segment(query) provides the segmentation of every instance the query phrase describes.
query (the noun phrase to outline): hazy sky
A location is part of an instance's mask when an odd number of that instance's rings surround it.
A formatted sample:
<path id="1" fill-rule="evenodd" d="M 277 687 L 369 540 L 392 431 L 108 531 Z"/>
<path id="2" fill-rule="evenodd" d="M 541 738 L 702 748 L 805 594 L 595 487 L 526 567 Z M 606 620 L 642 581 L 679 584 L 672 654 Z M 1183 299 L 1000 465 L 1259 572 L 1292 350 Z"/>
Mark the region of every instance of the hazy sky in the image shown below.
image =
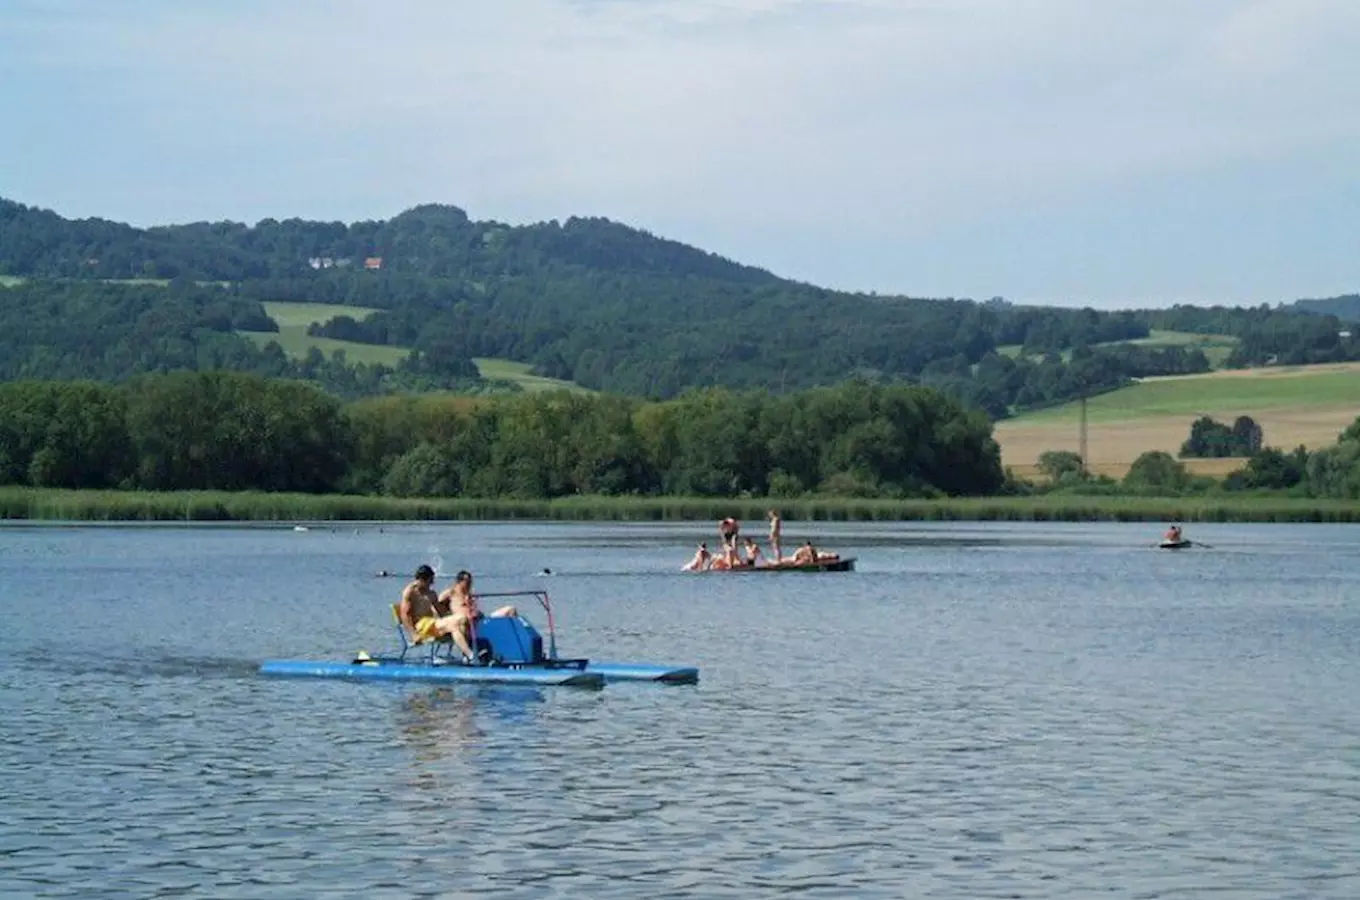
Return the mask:
<path id="1" fill-rule="evenodd" d="M 519 223 L 598 214 L 829 288 L 1106 306 L 1176 302 L 1272 302 L 1360 291 L 1360 0 L 383 0 L 0 0 L 0 195 L 76 216 L 100 216 L 141 224 L 296 216 L 334 220 L 387 218 L 418 202 L 456 203 L 476 218 Z"/>

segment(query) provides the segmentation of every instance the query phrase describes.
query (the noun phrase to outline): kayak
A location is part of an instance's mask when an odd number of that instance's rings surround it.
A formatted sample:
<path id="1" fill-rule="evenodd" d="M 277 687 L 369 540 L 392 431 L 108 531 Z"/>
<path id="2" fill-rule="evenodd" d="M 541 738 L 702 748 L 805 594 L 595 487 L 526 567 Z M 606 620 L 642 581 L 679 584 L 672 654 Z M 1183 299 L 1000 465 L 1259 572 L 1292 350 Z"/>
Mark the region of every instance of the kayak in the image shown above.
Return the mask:
<path id="1" fill-rule="evenodd" d="M 1192 547 L 1192 541 L 1186 539 L 1182 539 L 1178 541 L 1170 541 L 1164 540 L 1158 545 L 1160 549 L 1174 550 Z"/>
<path id="2" fill-rule="evenodd" d="M 597 662 L 583 658 L 563 658 L 558 656 L 550 597 L 545 591 L 482 594 L 478 597 L 535 597 L 547 612 L 548 644 L 545 652 L 543 637 L 526 619 L 516 616 L 482 618 L 476 624 L 473 639 L 479 661 L 464 662 L 450 639 L 412 644 L 399 620 L 396 626 L 401 646 L 395 656 L 373 657 L 361 651 L 352 661 L 266 660 L 258 671 L 265 675 L 380 680 L 394 680 L 601 687 L 607 682 L 642 681 L 669 684 L 696 684 L 699 676 L 698 667 L 619 662 Z M 397 618 L 397 605 L 392 605 L 393 617 Z"/>
<path id="3" fill-rule="evenodd" d="M 796 564 L 792 563 L 766 564 L 752 566 L 746 565 L 733 568 L 711 568 L 702 571 L 709 572 L 732 573 L 795 572 L 845 572 L 854 571 L 856 557 L 847 557 L 833 560 L 826 560 L 815 563 Z"/>

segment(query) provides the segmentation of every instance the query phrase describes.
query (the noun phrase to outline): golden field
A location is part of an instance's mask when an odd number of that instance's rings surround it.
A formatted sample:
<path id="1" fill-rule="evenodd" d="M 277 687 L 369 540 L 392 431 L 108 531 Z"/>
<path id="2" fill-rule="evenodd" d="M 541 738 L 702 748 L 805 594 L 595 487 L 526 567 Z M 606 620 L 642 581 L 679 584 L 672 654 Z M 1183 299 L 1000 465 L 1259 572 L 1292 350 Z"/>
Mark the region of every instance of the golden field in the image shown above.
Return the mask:
<path id="1" fill-rule="evenodd" d="M 1262 426 L 1266 444 L 1288 450 L 1303 444 L 1311 450 L 1335 443 L 1337 435 L 1360 416 L 1360 362 L 1322 365 L 1219 371 L 1202 375 L 1150 379 L 1088 401 L 1088 466 L 1095 472 L 1119 478 L 1141 453 L 1154 449 L 1176 454 L 1196 418 L 1205 414 L 1229 425 L 1239 415 L 1249 415 Z M 1003 463 L 1024 478 L 1037 474 L 1036 461 L 1044 450 L 1079 450 L 1079 406 L 1074 403 L 996 423 L 995 433 L 1002 450 Z M 1245 460 L 1185 460 L 1192 473 L 1222 476 L 1240 467 Z"/>

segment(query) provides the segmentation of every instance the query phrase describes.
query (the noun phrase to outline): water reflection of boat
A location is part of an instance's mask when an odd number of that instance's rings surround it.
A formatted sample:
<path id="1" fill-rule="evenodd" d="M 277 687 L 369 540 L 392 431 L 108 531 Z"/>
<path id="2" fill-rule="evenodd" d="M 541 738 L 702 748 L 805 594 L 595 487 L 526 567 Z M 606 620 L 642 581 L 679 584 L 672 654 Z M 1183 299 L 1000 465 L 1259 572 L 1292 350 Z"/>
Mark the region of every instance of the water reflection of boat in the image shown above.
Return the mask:
<path id="1" fill-rule="evenodd" d="M 450 688 L 440 688 L 429 692 L 414 693 L 404 698 L 401 706 L 400 725 L 402 733 L 408 739 L 418 758 L 432 759 L 447 755 L 450 751 L 474 745 L 484 736 L 474 719 L 476 700 L 472 697 L 457 696 Z"/>

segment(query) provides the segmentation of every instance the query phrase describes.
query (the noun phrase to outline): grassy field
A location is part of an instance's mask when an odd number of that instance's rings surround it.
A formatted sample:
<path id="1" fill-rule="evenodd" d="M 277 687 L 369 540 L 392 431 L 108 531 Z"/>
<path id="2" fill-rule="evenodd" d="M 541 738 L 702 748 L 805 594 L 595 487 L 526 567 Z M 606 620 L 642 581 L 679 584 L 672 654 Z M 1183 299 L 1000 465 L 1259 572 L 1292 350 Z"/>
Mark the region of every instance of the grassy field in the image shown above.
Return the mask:
<path id="1" fill-rule="evenodd" d="M 265 312 L 279 324 L 279 333 L 259 332 L 240 332 L 262 347 L 276 340 L 287 355 L 299 359 L 304 358 L 314 346 L 328 357 L 337 350 L 343 350 L 349 362 L 394 366 L 408 355 L 409 350 L 404 348 L 344 341 L 307 335 L 307 327 L 314 323 L 324 323 L 337 316 L 346 315 L 360 321 L 377 311 L 373 309 L 339 305 L 285 302 L 264 302 Z"/>
<path id="2" fill-rule="evenodd" d="M 1249 415 L 1263 427 L 1266 444 L 1289 449 L 1301 444 L 1314 449 L 1334 443 L 1338 434 L 1360 415 L 1360 363 L 1341 363 L 1315 366 L 1227 370 L 1201 375 L 1148 379 L 1136 385 L 1088 400 L 1088 461 L 1092 470 L 1118 478 L 1143 451 L 1162 450 L 1175 454 L 1188 435 L 1192 421 L 1204 414 L 1230 425 L 1238 415 Z M 1022 475 L 1032 474 L 1037 457 L 1045 450 L 1079 450 L 1079 404 L 1073 403 L 996 423 L 996 434 L 1006 464 Z M 1206 460 L 1186 462 L 1193 472 L 1219 475 L 1238 467 L 1242 461 Z"/>
<path id="3" fill-rule="evenodd" d="M 483 378 L 509 381 L 518 384 L 526 391 L 533 392 L 565 389 L 577 392 L 591 392 L 575 383 L 530 374 L 533 367 L 529 364 L 494 358 L 473 358 Z"/>
<path id="4" fill-rule="evenodd" d="M 264 302 L 265 312 L 279 324 L 279 333 L 240 332 L 262 347 L 272 340 L 277 341 L 288 355 L 301 360 L 313 346 L 329 357 L 335 350 L 344 350 L 348 361 L 394 366 L 409 354 L 409 348 L 359 343 L 307 335 L 307 328 L 314 323 L 324 323 L 337 316 L 346 315 L 360 322 L 377 311 L 370 308 L 314 303 L 280 302 Z M 527 391 L 543 391 L 560 389 L 587 391 L 574 383 L 533 375 L 530 364 L 492 358 L 475 358 L 474 362 L 483 378 L 509 381 L 517 384 Z"/>
<path id="5" fill-rule="evenodd" d="M 403 499 L 376 496 L 243 493 L 204 491 L 164 492 L 78 491 L 0 486 L 0 518 L 57 521 L 208 521 L 331 522 L 423 520 L 714 521 L 725 515 L 759 521 L 771 502 L 767 499 L 656 497 L 580 497 L 552 500 L 471 499 L 457 498 Z M 777 504 L 786 522 L 845 521 L 1011 521 L 1360 522 L 1360 504 L 1346 501 L 1248 496 L 1170 498 L 1049 495 L 1023 498 L 965 498 L 941 500 L 883 500 L 815 499 L 782 500 Z"/>
<path id="6" fill-rule="evenodd" d="M 1143 346 L 1174 346 L 1197 347 L 1204 353 L 1212 367 L 1217 368 L 1221 367 L 1238 342 L 1237 338 L 1229 335 L 1211 335 L 1183 332 L 1152 330 L 1147 338 L 1137 339 L 1127 342 L 1133 344 Z"/>
<path id="7" fill-rule="evenodd" d="M 1122 342 L 1109 342 L 1095 346 L 1112 346 L 1119 343 L 1126 343 L 1143 346 L 1196 346 L 1203 351 L 1211 366 L 1215 368 L 1221 367 L 1237 342 L 1237 338 L 1227 335 L 1210 335 L 1186 332 L 1152 330 L 1147 338 L 1136 339 Z M 997 348 L 998 354 L 1018 359 L 1022 349 L 1021 345 L 1005 345 Z M 1070 351 L 1062 354 L 1065 360 L 1070 358 Z"/>

